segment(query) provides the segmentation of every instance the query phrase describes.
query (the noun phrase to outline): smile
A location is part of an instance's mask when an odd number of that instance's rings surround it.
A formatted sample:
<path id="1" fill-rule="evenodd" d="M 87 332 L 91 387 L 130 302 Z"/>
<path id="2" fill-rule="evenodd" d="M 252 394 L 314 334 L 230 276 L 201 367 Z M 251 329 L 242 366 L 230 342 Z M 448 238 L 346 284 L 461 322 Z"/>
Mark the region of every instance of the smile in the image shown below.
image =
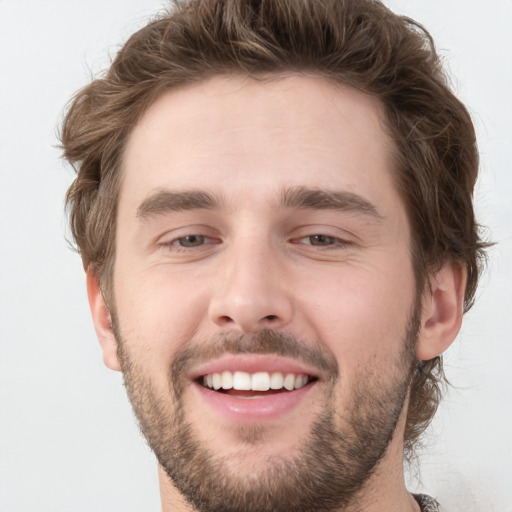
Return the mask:
<path id="1" fill-rule="evenodd" d="M 189 375 L 199 402 L 229 422 L 244 423 L 275 421 L 294 411 L 309 407 L 311 399 L 307 399 L 320 382 L 321 376 L 310 365 L 273 355 L 227 355 L 203 364 Z"/>
<path id="2" fill-rule="evenodd" d="M 270 390 L 281 391 L 285 390 L 290 391 L 296 390 L 305 387 L 313 378 L 304 374 L 300 374 L 276 372 L 266 372 L 262 371 L 251 374 L 244 371 L 224 371 L 220 373 L 212 373 L 202 376 L 202 382 L 203 386 L 210 389 L 224 391 L 234 390 L 239 391 L 260 391 L 264 392 Z"/>

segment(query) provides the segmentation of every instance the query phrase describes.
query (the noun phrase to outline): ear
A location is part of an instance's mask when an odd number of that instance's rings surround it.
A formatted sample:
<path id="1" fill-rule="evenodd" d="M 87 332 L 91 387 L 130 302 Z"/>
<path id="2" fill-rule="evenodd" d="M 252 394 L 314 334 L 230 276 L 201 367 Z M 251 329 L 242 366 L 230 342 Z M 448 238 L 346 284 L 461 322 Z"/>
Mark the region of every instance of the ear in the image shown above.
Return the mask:
<path id="1" fill-rule="evenodd" d="M 420 361 L 427 361 L 440 355 L 450 346 L 455 339 L 460 329 L 462 320 L 467 273 L 464 265 L 457 261 L 451 261 L 446 263 L 437 273 L 429 278 L 430 286 L 424 293 L 422 305 L 423 309 L 417 349 L 417 356 Z"/>
<path id="2" fill-rule="evenodd" d="M 117 371 L 121 371 L 117 355 L 117 343 L 114 335 L 110 313 L 106 305 L 100 288 L 99 279 L 93 270 L 88 269 L 86 274 L 87 284 L 87 291 L 90 309 L 97 336 L 99 340 L 103 354 L 103 359 L 106 366 L 111 369 Z"/>

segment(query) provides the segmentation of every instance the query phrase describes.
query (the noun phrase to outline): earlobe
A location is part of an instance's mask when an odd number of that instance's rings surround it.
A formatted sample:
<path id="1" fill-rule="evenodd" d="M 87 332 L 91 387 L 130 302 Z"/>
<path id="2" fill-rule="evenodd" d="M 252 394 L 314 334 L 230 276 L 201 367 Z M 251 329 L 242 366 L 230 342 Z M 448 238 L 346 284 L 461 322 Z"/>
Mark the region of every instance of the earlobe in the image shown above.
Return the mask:
<path id="1" fill-rule="evenodd" d="M 421 324 L 417 348 L 417 356 L 420 361 L 427 361 L 440 355 L 450 346 L 455 339 L 460 329 L 462 320 L 464 303 L 464 296 L 467 276 L 465 267 L 459 261 L 451 261 L 444 264 L 442 268 L 430 278 L 430 289 L 426 290 L 423 299 L 423 306 Z"/>
<path id="2" fill-rule="evenodd" d="M 117 371 L 121 371 L 117 355 L 117 345 L 112 326 L 111 316 L 103 297 L 100 286 L 99 280 L 94 270 L 88 269 L 86 274 L 88 299 L 93 321 L 98 339 L 103 353 L 103 359 L 106 366 L 113 370 Z"/>

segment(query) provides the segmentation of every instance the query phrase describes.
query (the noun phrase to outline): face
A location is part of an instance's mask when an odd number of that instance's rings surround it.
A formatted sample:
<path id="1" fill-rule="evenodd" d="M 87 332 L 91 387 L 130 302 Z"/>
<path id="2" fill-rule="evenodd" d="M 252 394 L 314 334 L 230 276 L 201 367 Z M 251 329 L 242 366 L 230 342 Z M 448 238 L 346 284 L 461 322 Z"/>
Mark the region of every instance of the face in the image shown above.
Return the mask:
<path id="1" fill-rule="evenodd" d="M 174 486 L 201 510 L 273 510 L 333 510 L 353 501 L 388 455 L 392 444 L 401 445 L 400 433 L 395 432 L 408 388 L 418 324 L 407 217 L 392 180 L 391 143 L 383 129 L 379 101 L 351 88 L 332 84 L 320 78 L 292 77 L 263 81 L 218 77 L 193 86 L 167 92 L 154 103 L 135 128 L 126 147 L 119 200 L 114 281 L 115 309 L 112 313 L 126 385 L 142 429 Z"/>

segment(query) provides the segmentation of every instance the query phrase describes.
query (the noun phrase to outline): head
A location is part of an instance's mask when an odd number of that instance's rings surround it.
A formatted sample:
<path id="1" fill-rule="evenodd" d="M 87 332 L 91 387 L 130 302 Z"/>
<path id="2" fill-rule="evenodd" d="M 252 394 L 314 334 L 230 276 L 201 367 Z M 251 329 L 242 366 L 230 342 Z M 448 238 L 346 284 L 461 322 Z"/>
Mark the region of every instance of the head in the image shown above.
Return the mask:
<path id="1" fill-rule="evenodd" d="M 271 104 L 275 112 L 282 110 L 282 128 L 292 129 L 304 119 L 310 134 L 317 123 L 333 122 L 331 133 L 337 133 L 336 123 L 316 94 L 336 105 L 341 115 L 364 115 L 372 127 L 359 126 L 359 139 L 365 130 L 376 138 L 365 138 L 361 153 L 376 142 L 386 178 L 381 187 L 394 193 L 400 207 L 395 217 L 402 219 L 413 287 L 403 299 L 410 307 L 400 335 L 404 347 L 386 361 L 390 368 L 405 366 L 401 380 L 390 380 L 382 403 L 397 400 L 400 406 L 389 415 L 380 446 L 386 450 L 397 423 L 403 419 L 405 452 L 409 452 L 434 415 L 441 396 L 440 387 L 443 377 L 440 354 L 457 333 L 460 317 L 442 340 L 417 346 L 423 317 L 441 318 L 430 306 L 450 281 L 462 300 L 453 307 L 461 314 L 471 306 L 476 288 L 483 248 L 474 218 L 472 197 L 478 166 L 474 129 L 467 110 L 451 92 L 429 34 L 414 21 L 395 15 L 379 2 L 366 0 L 312 2 L 301 0 L 222 1 L 194 0 L 177 2 L 170 10 L 128 39 L 103 78 L 97 79 L 77 94 L 67 114 L 61 134 L 65 157 L 77 167 L 78 175 L 67 195 L 73 235 L 89 276 L 96 282 L 113 324 L 123 367 L 137 414 L 142 418 L 148 401 L 158 410 L 160 397 L 149 392 L 152 384 L 144 381 L 145 397 L 135 383 L 143 371 L 121 342 L 137 329 L 123 328 L 122 309 L 116 290 L 136 294 L 138 290 L 116 285 L 129 274 L 130 264 L 123 267 L 121 221 L 131 214 L 122 197 L 123 186 L 135 190 L 134 182 L 147 180 L 140 160 L 138 170 L 134 162 L 143 148 L 152 146 L 146 129 L 149 123 L 169 129 L 157 112 L 165 112 L 182 122 L 188 117 L 175 104 L 185 105 L 201 124 L 197 103 L 209 110 L 208 91 L 220 109 L 213 109 L 217 121 L 237 106 L 244 117 L 244 104 L 255 120 Z M 315 344 L 271 320 L 260 333 L 234 331 L 218 321 L 219 332 L 202 333 L 212 357 L 251 345 L 257 351 L 291 357 L 294 344 L 303 347 L 298 356 L 309 354 Z M 302 188 L 313 192 L 338 178 L 324 175 L 318 183 L 298 172 L 284 177 L 297 187 L 279 193 L 286 207 L 304 209 L 315 200 L 325 204 L 334 201 L 319 193 L 300 196 Z M 180 375 L 206 359 L 205 352 L 196 357 L 184 341 L 173 357 L 171 376 Z M 340 352 L 330 346 L 316 358 L 327 368 L 325 382 L 336 382 Z M 170 198 L 162 196 L 138 205 L 138 218 L 158 216 Z M 273 188 L 269 175 L 253 185 L 261 196 Z M 180 399 L 179 382 L 170 377 L 176 393 L 174 414 L 185 415 Z M 199 190 L 202 175 L 194 170 L 180 185 L 193 184 Z M 313 428 L 337 422 L 323 410 Z M 264 434 L 252 427 L 243 433 L 248 444 Z M 376 449 L 375 456 L 362 471 L 370 472 L 382 454 Z M 201 346 L 192 330 L 187 334 L 193 348 Z M 171 201 L 199 201 L 197 197 L 172 197 Z M 214 194 L 201 200 L 220 203 L 222 198 Z M 330 141 L 326 137 L 314 139 L 318 148 Z M 274 167 L 276 156 L 269 153 L 269 160 L 261 162 Z M 255 137 L 252 144 L 268 144 L 267 139 Z M 223 178 L 237 185 L 237 178 L 228 174 Z M 287 269 L 273 269 L 277 276 L 286 275 Z M 322 112 L 327 117 L 315 119 L 313 112 Z M 340 141 L 350 137 L 340 128 Z M 352 184 L 365 179 L 354 174 Z M 191 293 L 201 295 L 200 283 Z M 247 148 L 248 134 L 239 145 Z M 347 99 L 338 105 L 337 93 Z M 206 146 L 202 154 L 206 162 L 209 157 Z M 372 207 L 359 202 L 357 209 Z M 177 141 L 181 131 L 171 131 Z M 153 297 L 145 296 L 149 308 Z M 296 104 L 296 117 L 289 117 Z M 223 203 L 219 210 L 230 211 Z M 233 124 L 234 134 L 241 127 Z M 186 243 L 197 243 L 197 236 Z M 311 100 L 313 107 L 303 108 Z"/>

